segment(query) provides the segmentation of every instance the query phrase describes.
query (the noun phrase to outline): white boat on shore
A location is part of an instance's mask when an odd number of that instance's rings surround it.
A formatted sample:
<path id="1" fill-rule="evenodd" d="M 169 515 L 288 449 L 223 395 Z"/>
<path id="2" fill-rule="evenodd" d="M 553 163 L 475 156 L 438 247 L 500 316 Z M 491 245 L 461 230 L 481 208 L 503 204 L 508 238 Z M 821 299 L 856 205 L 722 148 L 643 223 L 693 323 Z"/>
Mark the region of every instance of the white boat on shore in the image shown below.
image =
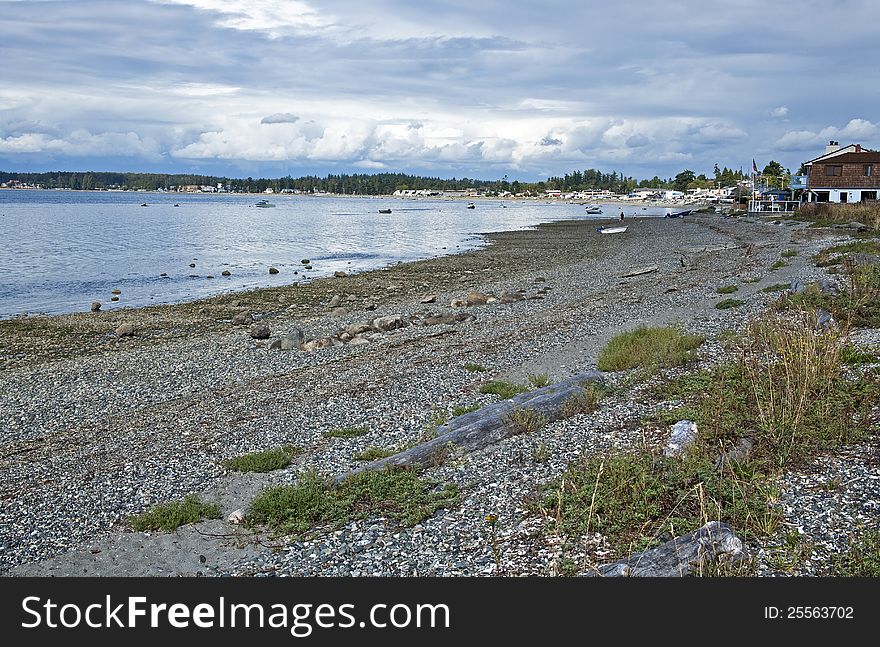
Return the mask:
<path id="1" fill-rule="evenodd" d="M 597 228 L 597 232 L 604 234 L 609 234 L 622 233 L 627 230 L 627 226 L 619 227 L 602 227 Z"/>

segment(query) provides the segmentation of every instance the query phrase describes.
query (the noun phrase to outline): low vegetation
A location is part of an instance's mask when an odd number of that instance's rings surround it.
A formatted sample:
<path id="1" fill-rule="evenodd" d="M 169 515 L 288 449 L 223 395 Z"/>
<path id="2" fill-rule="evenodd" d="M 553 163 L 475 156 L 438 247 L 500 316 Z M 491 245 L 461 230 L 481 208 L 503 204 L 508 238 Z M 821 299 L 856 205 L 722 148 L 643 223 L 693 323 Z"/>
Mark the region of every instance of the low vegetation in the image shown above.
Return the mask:
<path id="1" fill-rule="evenodd" d="M 563 405 L 560 413 L 563 418 L 569 418 L 582 413 L 594 413 L 599 407 L 599 402 L 607 393 L 606 389 L 602 386 L 592 382 L 583 387 L 582 392 L 569 398 Z"/>
<path id="2" fill-rule="evenodd" d="M 267 472 L 284 468 L 289 465 L 293 458 L 302 452 L 302 448 L 288 445 L 238 456 L 221 461 L 222 466 L 228 469 L 240 472 Z"/>
<path id="3" fill-rule="evenodd" d="M 453 409 L 451 413 L 451 417 L 456 417 L 479 410 L 482 406 L 478 404 L 473 404 L 471 405 L 463 405 L 457 406 Z"/>
<path id="4" fill-rule="evenodd" d="M 780 269 L 787 266 L 788 265 L 784 260 L 780 259 L 779 259 L 770 266 L 770 269 L 776 271 L 774 270 Z"/>
<path id="5" fill-rule="evenodd" d="M 526 408 L 515 408 L 503 417 L 503 423 L 509 428 L 514 435 L 537 432 L 549 423 L 547 417 L 532 409 Z"/>
<path id="6" fill-rule="evenodd" d="M 850 263 L 845 263 L 846 288 L 838 293 L 823 291 L 815 284 L 808 285 L 806 290 L 799 294 L 784 295 L 775 305 L 777 310 L 785 310 L 811 308 L 819 308 L 832 314 L 835 319 L 847 326 L 875 328 L 880 326 L 880 264 L 857 265 Z"/>
<path id="7" fill-rule="evenodd" d="M 734 299 L 725 299 L 715 304 L 715 308 L 721 310 L 728 309 L 741 306 L 744 302 L 740 300 Z"/>
<path id="8" fill-rule="evenodd" d="M 814 310 L 769 314 L 751 324 L 740 339 L 732 362 L 682 377 L 659 388 L 658 397 L 679 399 L 679 408 L 654 414 L 654 421 L 665 427 L 680 419 L 696 420 L 700 430 L 696 441 L 681 457 L 665 457 L 647 447 L 622 455 L 586 456 L 573 462 L 559 479 L 542 489 L 541 512 L 555 520 L 559 531 L 573 538 L 600 531 L 619 557 L 649 547 L 713 520 L 727 521 L 745 538 L 765 537 L 778 532 L 780 517 L 775 481 L 780 471 L 804 465 L 818 453 L 868 439 L 878 433 L 870 411 L 880 396 L 880 376 L 877 371 L 848 369 L 844 364 L 845 330 L 819 328 Z M 800 545 L 776 554 L 780 566 L 790 567 L 810 552 L 810 546 Z M 870 560 L 860 557 L 852 563 L 864 563 Z"/>
<path id="9" fill-rule="evenodd" d="M 353 455 L 353 460 L 360 461 L 373 461 L 388 457 L 398 453 L 398 451 L 394 449 L 383 448 L 371 446 Z"/>
<path id="10" fill-rule="evenodd" d="M 304 474 L 296 484 L 270 487 L 259 494 L 252 502 L 248 522 L 253 525 L 262 525 L 279 534 L 302 535 L 319 526 L 338 526 L 352 520 L 378 516 L 383 516 L 402 526 L 411 526 L 431 516 L 439 509 L 457 505 L 459 498 L 457 486 L 424 479 L 411 470 L 384 470 L 362 472 L 351 476 L 337 485 L 332 481 L 312 473 Z"/>
<path id="11" fill-rule="evenodd" d="M 159 504 L 154 506 L 144 513 L 130 518 L 129 523 L 132 529 L 139 532 L 161 530 L 169 532 L 188 524 L 196 523 L 204 519 L 215 519 L 220 518 L 220 510 L 218 505 L 211 503 L 204 503 L 195 495 L 190 495 L 181 501 Z"/>
<path id="12" fill-rule="evenodd" d="M 485 372 L 488 370 L 484 366 L 474 363 L 467 363 L 463 365 L 466 371 L 473 372 Z"/>
<path id="13" fill-rule="evenodd" d="M 880 577 L 880 531 L 872 530 L 862 532 L 852 543 L 848 551 L 833 558 L 833 574 L 842 577 Z"/>
<path id="14" fill-rule="evenodd" d="M 766 287 L 762 289 L 762 292 L 767 293 L 771 293 L 784 291 L 790 288 L 791 283 L 778 283 Z"/>
<path id="15" fill-rule="evenodd" d="M 876 204 L 864 204 L 860 203 L 846 204 L 824 203 L 809 203 L 802 206 L 798 212 L 798 220 L 808 220 L 819 226 L 837 224 L 846 224 L 852 222 L 860 222 L 875 231 L 880 231 L 880 207 Z"/>
<path id="16" fill-rule="evenodd" d="M 738 286 L 734 285 L 727 285 L 716 288 L 716 293 L 721 294 L 730 294 L 738 291 Z"/>
<path id="17" fill-rule="evenodd" d="M 533 387 L 540 388 L 550 385 L 552 381 L 547 373 L 542 373 L 540 374 L 528 374 L 527 378 L 530 383 Z"/>
<path id="18" fill-rule="evenodd" d="M 480 388 L 480 393 L 497 395 L 504 399 L 509 399 L 517 395 L 528 391 L 527 387 L 506 381 L 494 381 L 484 384 Z"/>
<path id="19" fill-rule="evenodd" d="M 633 330 L 619 334 L 612 338 L 599 356 L 597 364 L 600 371 L 617 371 L 635 368 L 645 368 L 652 369 L 679 366 L 695 360 L 694 350 L 702 344 L 705 338 L 699 335 L 687 334 L 675 327 L 648 327 L 642 326 Z"/>
<path id="20" fill-rule="evenodd" d="M 787 249 L 780 254 L 784 258 L 789 258 L 794 257 L 798 255 L 797 251 L 793 249 Z"/>

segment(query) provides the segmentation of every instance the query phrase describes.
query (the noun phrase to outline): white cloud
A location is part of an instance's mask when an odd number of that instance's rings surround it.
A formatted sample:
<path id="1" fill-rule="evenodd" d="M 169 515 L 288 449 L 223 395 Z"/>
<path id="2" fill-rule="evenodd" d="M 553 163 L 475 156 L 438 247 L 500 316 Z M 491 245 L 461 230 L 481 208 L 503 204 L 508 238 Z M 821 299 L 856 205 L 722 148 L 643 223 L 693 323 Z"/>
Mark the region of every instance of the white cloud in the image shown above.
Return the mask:
<path id="1" fill-rule="evenodd" d="M 295 123 L 299 119 L 297 116 L 290 113 L 274 113 L 276 114 L 269 115 L 261 119 L 261 124 Z"/>
<path id="2" fill-rule="evenodd" d="M 787 106 L 778 106 L 768 111 L 768 116 L 775 118 L 782 118 L 788 115 L 789 110 Z"/>
<path id="3" fill-rule="evenodd" d="M 152 0 L 156 3 L 185 5 L 218 15 L 217 24 L 223 27 L 248 31 L 263 31 L 276 36 L 288 31 L 295 31 L 321 28 L 330 26 L 334 22 L 322 14 L 308 3 L 301 0 Z"/>
<path id="4" fill-rule="evenodd" d="M 776 147 L 784 151 L 802 151 L 822 148 L 830 139 L 842 140 L 847 143 L 864 143 L 880 136 L 880 126 L 864 119 L 857 118 L 851 120 L 842 128 L 831 126 L 826 127 L 818 131 L 804 130 L 790 131 L 786 133 L 775 142 Z"/>

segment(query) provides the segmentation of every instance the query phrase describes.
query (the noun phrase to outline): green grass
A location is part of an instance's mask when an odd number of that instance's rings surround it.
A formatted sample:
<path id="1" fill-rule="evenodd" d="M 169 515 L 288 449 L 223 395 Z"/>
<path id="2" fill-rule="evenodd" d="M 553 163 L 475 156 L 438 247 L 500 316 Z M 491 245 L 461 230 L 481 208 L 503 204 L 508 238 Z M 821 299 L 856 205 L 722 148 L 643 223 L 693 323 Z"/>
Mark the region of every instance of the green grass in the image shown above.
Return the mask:
<path id="1" fill-rule="evenodd" d="M 744 302 L 740 300 L 734 299 L 725 299 L 715 304 L 715 308 L 721 310 L 737 307 L 741 306 Z"/>
<path id="2" fill-rule="evenodd" d="M 778 283 L 766 287 L 762 289 L 762 292 L 767 293 L 771 293 L 784 291 L 790 288 L 790 283 Z"/>
<path id="3" fill-rule="evenodd" d="M 488 370 L 484 366 L 474 363 L 465 363 L 464 366 L 465 370 L 472 372 L 485 372 Z"/>
<path id="4" fill-rule="evenodd" d="M 851 365 L 855 365 L 868 364 L 880 362 L 880 348 L 873 350 L 864 350 L 859 347 L 852 344 L 845 344 L 841 350 L 841 360 L 844 364 Z"/>
<path id="5" fill-rule="evenodd" d="M 528 391 L 527 387 L 506 381 L 493 381 L 482 385 L 479 389 L 480 393 L 497 395 L 504 399 L 509 399 L 517 395 Z"/>
<path id="6" fill-rule="evenodd" d="M 262 525 L 279 534 L 302 535 L 319 526 L 337 527 L 352 520 L 383 516 L 402 526 L 411 526 L 431 516 L 439 509 L 457 505 L 459 498 L 457 486 L 423 479 L 410 469 L 359 472 L 336 485 L 330 480 L 311 473 L 304 474 L 296 484 L 270 487 L 259 494 L 251 503 L 248 521 L 251 525 Z"/>
<path id="7" fill-rule="evenodd" d="M 528 374 L 527 378 L 531 385 L 537 388 L 541 388 L 550 385 L 552 381 L 547 373 L 542 373 L 540 374 Z"/>
<path id="8" fill-rule="evenodd" d="M 880 531 L 874 531 L 863 532 L 851 545 L 848 551 L 833 558 L 833 574 L 842 577 L 880 577 Z"/>
<path id="9" fill-rule="evenodd" d="M 607 391 L 605 387 L 592 382 L 584 386 L 581 392 L 569 398 L 562 406 L 561 414 L 563 418 L 569 418 L 582 413 L 592 413 L 598 410 L 600 400 L 607 395 Z"/>
<path id="10" fill-rule="evenodd" d="M 784 260 L 780 259 L 779 259 L 770 266 L 770 269 L 775 271 L 775 270 L 779 269 L 788 265 Z"/>
<path id="11" fill-rule="evenodd" d="M 845 264 L 846 286 L 839 294 L 829 294 L 818 290 L 814 284 L 808 285 L 806 291 L 800 294 L 783 295 L 773 306 L 779 311 L 821 308 L 831 313 L 837 321 L 849 326 L 872 328 L 880 327 L 880 264 L 866 265 Z"/>
<path id="12" fill-rule="evenodd" d="M 600 354 L 597 363 L 599 370 L 606 371 L 616 371 L 642 367 L 651 369 L 678 366 L 685 364 L 696 359 L 693 351 L 701 345 L 706 338 L 698 335 L 687 334 L 675 327 L 648 327 L 642 326 L 633 330 L 619 334 L 612 338 Z"/>
<path id="13" fill-rule="evenodd" d="M 738 286 L 734 285 L 729 285 L 716 288 L 716 292 L 719 294 L 730 294 L 738 291 Z"/>
<path id="14" fill-rule="evenodd" d="M 351 427 L 349 428 L 338 428 L 322 433 L 323 438 L 352 438 L 366 435 L 370 431 L 365 427 Z"/>
<path id="15" fill-rule="evenodd" d="M 762 279 L 759 277 L 751 277 L 749 278 L 743 279 L 744 284 L 745 283 L 756 283 L 760 281 Z"/>
<path id="16" fill-rule="evenodd" d="M 201 502 L 196 495 L 188 495 L 185 500 L 155 505 L 144 513 L 130 518 L 129 523 L 134 531 L 147 531 L 162 530 L 170 532 L 181 526 L 198 522 L 204 519 L 216 519 L 220 517 L 220 509 L 218 505 Z"/>
<path id="17" fill-rule="evenodd" d="M 797 251 L 793 249 L 787 249 L 781 253 L 781 256 L 785 258 L 789 258 L 794 257 L 798 255 Z"/>
<path id="18" fill-rule="evenodd" d="M 228 469 L 241 472 L 268 472 L 286 467 L 296 455 L 300 454 L 303 450 L 297 446 L 287 445 L 259 452 L 251 453 L 230 458 L 221 462 L 222 466 Z"/>
<path id="19" fill-rule="evenodd" d="M 479 410 L 482 406 L 478 404 L 473 404 L 471 405 L 464 405 L 458 406 L 453 409 L 451 413 L 451 417 L 456 417 Z"/>
<path id="20" fill-rule="evenodd" d="M 373 446 L 371 446 L 353 455 L 353 460 L 360 461 L 373 461 L 388 457 L 398 453 L 398 450 L 394 449 L 381 448 Z"/>
<path id="21" fill-rule="evenodd" d="M 503 421 L 506 427 L 515 435 L 537 432 L 548 423 L 548 418 L 532 409 L 524 408 L 515 408 L 510 412 L 504 416 Z"/>

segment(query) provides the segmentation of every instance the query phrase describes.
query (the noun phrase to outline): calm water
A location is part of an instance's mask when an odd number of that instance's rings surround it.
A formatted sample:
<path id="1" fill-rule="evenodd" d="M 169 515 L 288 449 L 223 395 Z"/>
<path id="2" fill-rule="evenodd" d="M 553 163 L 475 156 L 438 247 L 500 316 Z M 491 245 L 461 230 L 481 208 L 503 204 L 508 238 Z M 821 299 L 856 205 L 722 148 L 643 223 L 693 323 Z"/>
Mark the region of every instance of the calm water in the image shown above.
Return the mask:
<path id="1" fill-rule="evenodd" d="M 467 250 L 485 244 L 477 232 L 521 229 L 551 220 L 590 218 L 582 205 L 562 203 L 511 202 L 477 201 L 473 211 L 460 201 L 320 197 L 0 190 L 0 318 L 22 313 L 60 313 L 86 311 L 93 300 L 101 301 L 104 309 L 183 301 L 248 288 L 289 284 L 328 275 L 337 270 L 358 271 Z M 661 215 L 667 210 L 625 207 L 626 214 Z M 277 206 L 265 209 L 252 206 L 263 196 Z M 109 301 L 113 289 L 121 290 L 119 303 Z M 304 270 L 300 259 L 311 259 L 314 270 Z M 268 275 L 269 265 L 281 270 L 277 275 Z M 605 213 L 618 214 L 621 208 L 612 206 Z M 384 208 L 392 208 L 392 214 L 378 214 Z M 221 277 L 223 270 L 231 271 L 231 277 Z"/>

